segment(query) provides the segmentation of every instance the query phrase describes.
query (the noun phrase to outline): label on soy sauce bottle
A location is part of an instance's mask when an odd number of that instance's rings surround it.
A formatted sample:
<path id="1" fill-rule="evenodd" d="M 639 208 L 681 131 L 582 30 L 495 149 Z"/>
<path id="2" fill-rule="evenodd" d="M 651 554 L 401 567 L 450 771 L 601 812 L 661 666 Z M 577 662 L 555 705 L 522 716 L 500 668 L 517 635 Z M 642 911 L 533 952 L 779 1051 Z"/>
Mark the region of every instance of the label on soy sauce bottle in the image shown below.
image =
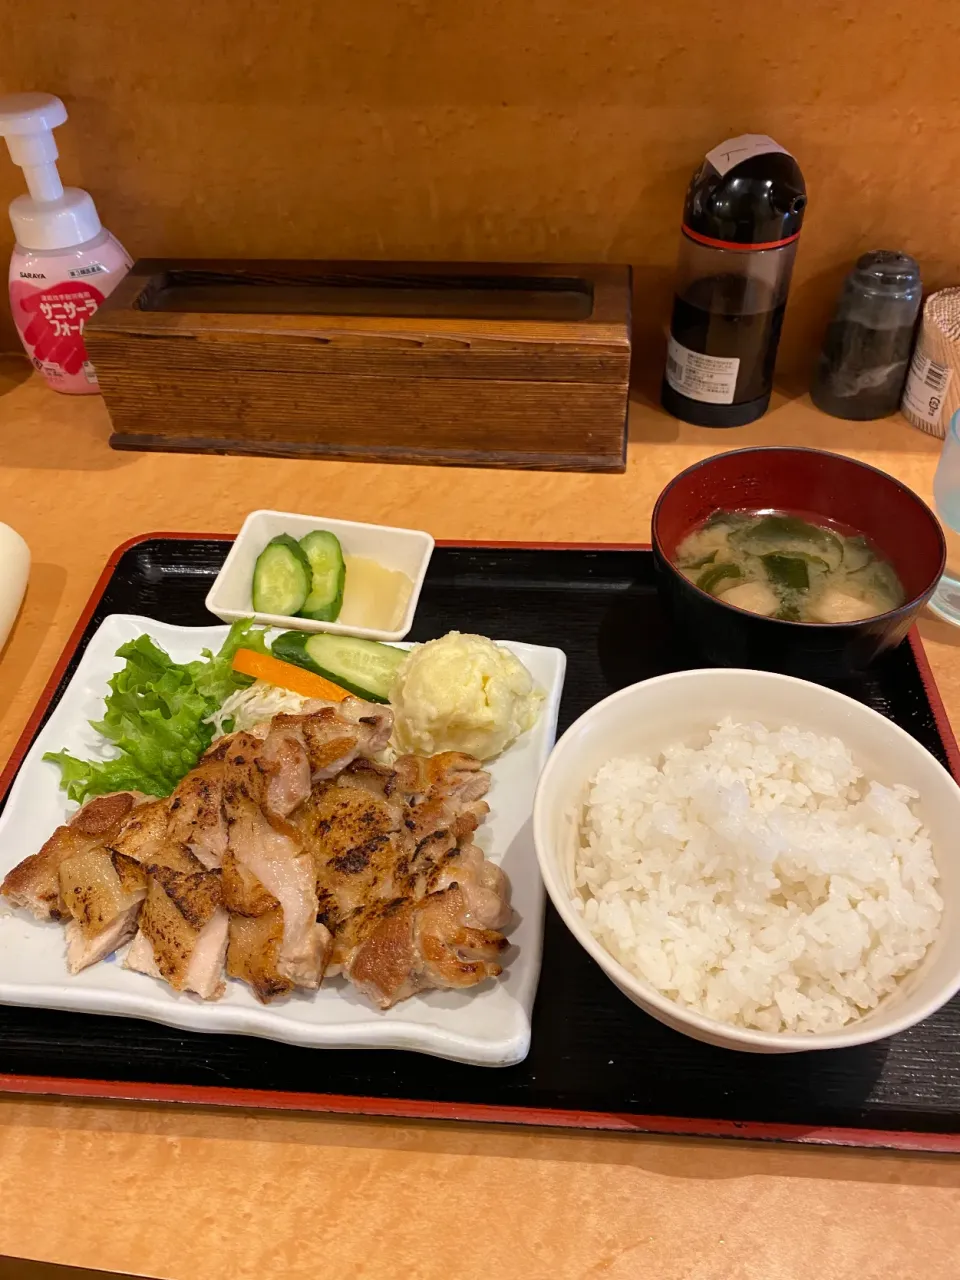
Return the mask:
<path id="1" fill-rule="evenodd" d="M 681 344 L 671 334 L 669 338 L 665 374 L 667 382 L 674 391 L 691 399 L 704 403 L 729 405 L 733 403 L 740 363 L 739 357 L 717 357 L 694 351 Z"/>

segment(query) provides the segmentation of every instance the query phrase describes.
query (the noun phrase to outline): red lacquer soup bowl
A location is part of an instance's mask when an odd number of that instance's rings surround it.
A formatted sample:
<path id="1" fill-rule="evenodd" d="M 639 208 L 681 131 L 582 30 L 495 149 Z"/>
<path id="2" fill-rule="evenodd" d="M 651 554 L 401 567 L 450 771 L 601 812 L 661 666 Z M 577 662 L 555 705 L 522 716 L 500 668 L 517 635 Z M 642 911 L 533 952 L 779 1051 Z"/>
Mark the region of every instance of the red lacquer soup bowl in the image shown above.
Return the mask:
<path id="1" fill-rule="evenodd" d="M 787 447 L 765 447 L 737 450 L 716 455 L 681 472 L 665 487 L 655 506 L 652 522 L 652 540 L 660 599 L 684 643 L 708 665 L 752 667 L 824 680 L 841 679 L 857 673 L 903 640 L 943 573 L 946 555 L 944 536 L 934 513 L 907 487 L 877 468 L 825 451 Z M 864 620 L 838 623 L 808 623 L 761 617 L 716 598 L 693 585 L 674 566 L 677 548 L 686 536 L 716 511 L 775 509 L 864 534 L 893 566 L 906 592 L 906 602 L 897 608 Z"/>

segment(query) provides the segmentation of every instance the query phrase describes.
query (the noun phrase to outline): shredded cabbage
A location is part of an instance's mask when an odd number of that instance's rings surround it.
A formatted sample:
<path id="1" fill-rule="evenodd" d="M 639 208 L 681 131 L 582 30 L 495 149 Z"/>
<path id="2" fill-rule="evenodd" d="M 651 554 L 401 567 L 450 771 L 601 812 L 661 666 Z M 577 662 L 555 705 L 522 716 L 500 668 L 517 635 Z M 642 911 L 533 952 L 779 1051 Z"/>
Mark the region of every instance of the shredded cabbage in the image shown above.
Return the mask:
<path id="1" fill-rule="evenodd" d="M 296 693 L 257 679 L 253 685 L 230 694 L 219 708 L 206 718 L 205 722 L 213 726 L 215 738 L 232 731 L 249 730 L 255 725 L 279 713 L 295 714 L 302 711 L 308 699 Z"/>

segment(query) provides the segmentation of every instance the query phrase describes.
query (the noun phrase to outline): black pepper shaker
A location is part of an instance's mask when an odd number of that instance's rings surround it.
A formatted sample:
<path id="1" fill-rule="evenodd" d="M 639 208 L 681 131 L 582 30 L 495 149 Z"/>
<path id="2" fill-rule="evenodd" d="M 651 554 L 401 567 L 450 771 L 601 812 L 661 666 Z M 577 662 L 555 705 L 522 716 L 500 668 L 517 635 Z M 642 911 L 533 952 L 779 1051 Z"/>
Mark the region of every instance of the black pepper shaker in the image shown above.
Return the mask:
<path id="1" fill-rule="evenodd" d="M 888 416 L 898 409 L 907 373 L 922 293 L 919 265 L 911 256 L 898 252 L 882 250 L 862 255 L 845 280 L 833 318 L 827 330 L 811 388 L 811 397 L 816 407 L 833 416 L 850 420 L 872 420 Z"/>

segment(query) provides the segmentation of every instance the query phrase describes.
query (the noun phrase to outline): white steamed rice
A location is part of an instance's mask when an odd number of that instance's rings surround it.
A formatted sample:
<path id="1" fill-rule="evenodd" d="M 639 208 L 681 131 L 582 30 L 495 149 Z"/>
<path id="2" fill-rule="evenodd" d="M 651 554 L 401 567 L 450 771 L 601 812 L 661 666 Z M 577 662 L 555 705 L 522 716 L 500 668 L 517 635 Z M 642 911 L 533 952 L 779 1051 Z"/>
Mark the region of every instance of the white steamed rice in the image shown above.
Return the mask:
<path id="1" fill-rule="evenodd" d="M 937 932 L 942 910 L 930 837 L 913 810 L 918 793 L 904 786 L 887 787 L 865 778 L 842 741 L 789 727 L 771 731 L 757 723 L 739 724 L 727 719 L 711 732 L 706 747 L 672 746 L 659 759 L 621 758 L 608 762 L 590 783 L 583 814 L 574 903 L 594 935 L 627 969 L 675 1001 L 721 1022 L 768 1031 L 832 1031 L 870 1010 L 920 961 Z"/>

